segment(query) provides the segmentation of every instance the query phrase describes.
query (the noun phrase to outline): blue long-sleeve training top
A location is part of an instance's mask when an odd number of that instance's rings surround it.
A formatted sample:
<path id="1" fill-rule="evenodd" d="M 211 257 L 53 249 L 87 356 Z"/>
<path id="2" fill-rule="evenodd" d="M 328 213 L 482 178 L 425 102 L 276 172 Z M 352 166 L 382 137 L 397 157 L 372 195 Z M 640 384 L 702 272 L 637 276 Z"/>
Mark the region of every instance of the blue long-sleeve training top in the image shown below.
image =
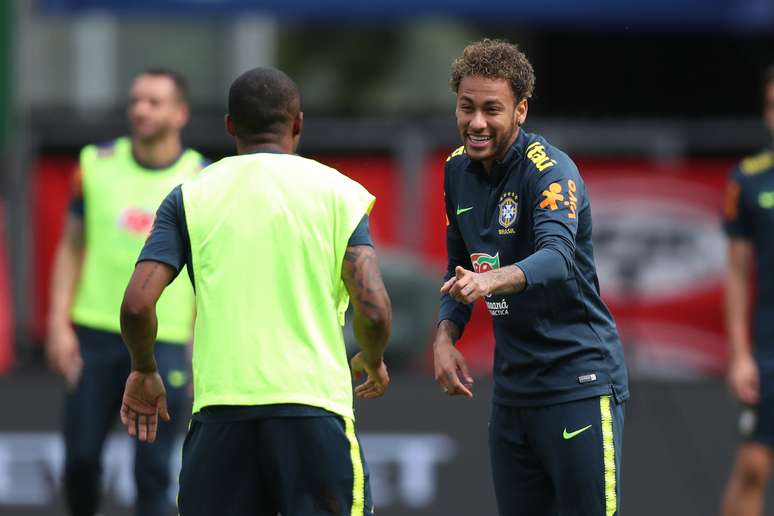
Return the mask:
<path id="1" fill-rule="evenodd" d="M 495 381 L 494 402 L 514 406 L 530 406 L 554 404 L 611 393 L 620 403 L 629 397 L 627 373 L 619 336 L 611 315 L 601 298 L 593 256 L 591 214 L 586 188 L 576 166 L 566 154 L 549 144 L 541 135 L 520 132 L 503 160 L 495 162 L 489 174 L 479 162 L 471 160 L 461 146 L 446 161 L 444 186 L 447 227 L 448 268 L 445 279 L 452 277 L 456 266 L 480 272 L 515 264 L 524 271 L 527 283 L 526 290 L 514 295 L 491 295 L 485 302 L 492 316 L 496 343 L 493 372 Z M 451 319 L 462 331 L 470 318 L 472 307 L 458 303 L 445 294 L 441 299 L 440 320 Z"/>

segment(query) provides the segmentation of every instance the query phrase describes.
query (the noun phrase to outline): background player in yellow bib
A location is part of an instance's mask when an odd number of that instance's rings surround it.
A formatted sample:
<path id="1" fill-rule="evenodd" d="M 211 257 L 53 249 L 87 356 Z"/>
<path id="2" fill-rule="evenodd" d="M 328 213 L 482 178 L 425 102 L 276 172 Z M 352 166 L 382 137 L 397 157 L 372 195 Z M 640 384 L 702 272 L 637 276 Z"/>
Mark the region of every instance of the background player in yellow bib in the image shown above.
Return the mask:
<path id="1" fill-rule="evenodd" d="M 66 497 L 72 515 L 89 516 L 98 512 L 102 446 L 115 418 L 121 399 L 123 379 L 129 370 L 129 357 L 121 340 L 119 311 L 124 288 L 133 271 L 135 260 L 151 228 L 155 211 L 171 188 L 196 174 L 205 164 L 200 153 L 182 146 L 180 134 L 189 117 L 185 81 L 173 71 L 158 69 L 143 72 L 133 81 L 127 112 L 132 136 L 97 145 L 89 145 L 81 151 L 79 170 L 80 191 L 74 198 L 54 263 L 46 349 L 51 366 L 63 375 L 68 385 L 64 415 Z M 161 300 L 157 351 L 160 370 L 170 384 L 169 403 L 175 413 L 181 412 L 185 404 L 189 368 L 185 344 L 191 339 L 193 324 L 193 292 L 188 281 L 175 281 Z M 159 435 L 160 446 L 152 447 L 141 443 L 136 447 L 135 472 L 137 491 L 137 515 L 150 516 L 171 514 L 173 507 L 168 492 L 170 481 L 170 453 L 179 425 L 170 424 Z"/>
<path id="2" fill-rule="evenodd" d="M 130 434 L 151 443 L 159 430 L 158 417 L 168 418 L 165 390 L 154 356 L 157 299 L 186 263 L 195 289 L 197 312 L 193 360 L 195 395 L 192 422 L 184 445 L 178 508 L 182 516 L 278 514 L 285 516 L 372 515 L 368 471 L 354 430 L 351 380 L 342 331 L 345 311 L 352 296 L 355 334 L 362 349 L 350 362 L 353 374 L 367 373 L 367 380 L 354 390 L 362 398 L 381 397 L 390 381 L 382 357 L 391 326 L 391 309 L 368 230 L 368 216 L 375 198 L 359 184 L 318 162 L 294 155 L 303 128 L 299 90 L 289 77 L 276 69 L 260 68 L 243 73 L 230 87 L 226 128 L 236 141 L 237 155 L 216 162 L 198 177 L 173 190 L 159 208 L 153 230 L 139 258 L 122 304 L 122 334 L 132 357 L 132 371 L 127 381 L 120 415 Z"/>

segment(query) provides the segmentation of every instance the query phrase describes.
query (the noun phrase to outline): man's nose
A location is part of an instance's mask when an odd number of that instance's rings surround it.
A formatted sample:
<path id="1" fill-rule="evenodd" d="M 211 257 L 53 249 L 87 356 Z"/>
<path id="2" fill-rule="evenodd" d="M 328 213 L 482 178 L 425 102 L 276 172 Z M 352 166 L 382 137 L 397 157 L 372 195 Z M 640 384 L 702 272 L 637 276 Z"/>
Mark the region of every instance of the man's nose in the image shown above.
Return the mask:
<path id="1" fill-rule="evenodd" d="M 135 102 L 130 108 L 130 113 L 136 116 L 142 116 L 148 114 L 148 104 L 145 102 Z"/>
<path id="2" fill-rule="evenodd" d="M 486 119 L 481 111 L 478 110 L 473 113 L 473 115 L 469 125 L 471 129 L 486 129 Z"/>

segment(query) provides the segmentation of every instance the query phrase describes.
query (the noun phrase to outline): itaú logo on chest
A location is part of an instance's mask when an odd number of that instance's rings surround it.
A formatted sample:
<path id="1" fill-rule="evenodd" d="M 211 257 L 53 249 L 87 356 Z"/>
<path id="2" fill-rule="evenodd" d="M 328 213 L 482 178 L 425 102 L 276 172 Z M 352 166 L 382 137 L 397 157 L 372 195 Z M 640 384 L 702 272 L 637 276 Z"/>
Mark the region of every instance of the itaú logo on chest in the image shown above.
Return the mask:
<path id="1" fill-rule="evenodd" d="M 154 221 L 154 215 L 151 211 L 140 208 L 127 208 L 120 213 L 118 220 L 118 226 L 123 230 L 130 233 L 143 236 L 149 234 Z"/>

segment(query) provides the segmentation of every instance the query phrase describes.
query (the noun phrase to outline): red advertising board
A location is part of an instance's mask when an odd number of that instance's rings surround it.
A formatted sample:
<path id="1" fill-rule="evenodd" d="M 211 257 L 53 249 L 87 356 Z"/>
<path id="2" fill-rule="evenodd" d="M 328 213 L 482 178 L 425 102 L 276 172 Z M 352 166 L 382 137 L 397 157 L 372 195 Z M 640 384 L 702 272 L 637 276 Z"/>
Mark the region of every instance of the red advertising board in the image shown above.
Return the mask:
<path id="1" fill-rule="evenodd" d="M 596 261 L 603 295 L 616 318 L 633 372 L 658 376 L 714 375 L 724 371 L 726 357 L 722 318 L 722 282 L 725 264 L 725 246 L 718 219 L 726 176 L 733 163 L 727 160 L 691 160 L 664 164 L 638 160 L 587 160 L 578 161 L 592 201 Z M 35 175 L 35 316 L 34 329 L 39 339 L 43 334 L 51 262 L 66 210 L 71 173 L 75 160 L 70 157 L 41 159 Z M 320 159 L 363 183 L 378 199 L 370 221 L 376 244 L 384 249 L 398 246 L 400 228 L 394 215 L 400 209 L 398 164 L 387 155 L 364 156 L 325 156 Z M 438 284 L 445 264 L 445 226 L 443 202 L 443 166 L 447 153 L 441 151 L 430 158 L 424 170 L 420 230 L 422 236 L 420 248 L 405 250 L 417 254 L 438 271 Z M 491 368 L 493 345 L 490 317 L 483 305 L 477 306 L 461 345 L 472 367 L 483 374 Z"/>

